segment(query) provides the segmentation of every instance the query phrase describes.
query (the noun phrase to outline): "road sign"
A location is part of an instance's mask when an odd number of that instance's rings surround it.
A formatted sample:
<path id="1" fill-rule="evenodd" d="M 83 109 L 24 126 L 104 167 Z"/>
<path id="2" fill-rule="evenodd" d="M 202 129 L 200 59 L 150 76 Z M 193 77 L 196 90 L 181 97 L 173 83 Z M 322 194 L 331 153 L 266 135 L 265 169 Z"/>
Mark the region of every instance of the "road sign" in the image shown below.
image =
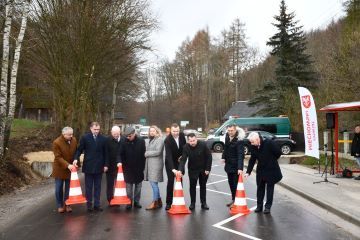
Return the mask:
<path id="1" fill-rule="evenodd" d="M 140 124 L 145 125 L 146 125 L 146 121 L 147 122 L 145 117 L 141 117 L 139 121 Z"/>
<path id="2" fill-rule="evenodd" d="M 180 126 L 182 127 L 186 127 L 187 124 L 189 124 L 189 121 L 180 121 Z"/>

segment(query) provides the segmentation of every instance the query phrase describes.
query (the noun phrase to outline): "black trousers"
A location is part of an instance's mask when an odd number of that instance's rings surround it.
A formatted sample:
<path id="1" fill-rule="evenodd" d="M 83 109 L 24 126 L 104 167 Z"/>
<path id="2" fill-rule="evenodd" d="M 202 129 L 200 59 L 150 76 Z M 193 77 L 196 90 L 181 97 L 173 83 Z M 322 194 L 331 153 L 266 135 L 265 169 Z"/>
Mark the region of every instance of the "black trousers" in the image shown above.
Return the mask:
<path id="1" fill-rule="evenodd" d="M 108 202 L 109 200 L 110 202 L 113 197 L 114 195 L 114 186 L 117 175 L 116 171 L 115 173 L 111 172 L 112 173 L 108 172 L 106 174 L 107 188 L 106 193 Z"/>
<path id="2" fill-rule="evenodd" d="M 237 188 L 238 180 L 239 175 L 236 173 L 227 173 L 229 186 L 231 191 L 232 198 L 233 202 L 235 200 L 236 192 Z"/>
<path id="3" fill-rule="evenodd" d="M 200 191 L 200 197 L 201 203 L 206 203 L 206 184 L 208 179 L 208 175 L 207 174 L 206 176 L 204 172 L 200 172 L 200 173 L 195 175 L 191 174 L 191 176 L 189 173 L 190 189 L 190 193 L 191 203 L 195 203 L 196 201 L 196 188 L 197 182 L 199 179 Z"/>
<path id="4" fill-rule="evenodd" d="M 166 201 L 166 205 L 167 204 L 171 205 L 173 200 L 173 194 L 174 182 L 175 176 L 171 169 L 166 168 L 167 178 L 168 178 L 167 185 Z"/>
<path id="5" fill-rule="evenodd" d="M 266 199 L 265 208 L 270 209 L 272 205 L 273 201 L 274 189 L 275 184 L 266 182 L 266 181 L 262 179 L 257 187 L 257 206 L 260 208 L 262 208 L 265 195 L 265 187 L 266 189 Z"/>
<path id="6" fill-rule="evenodd" d="M 90 208 L 92 207 L 93 196 L 94 198 L 94 207 L 100 207 L 100 203 L 101 185 L 102 173 L 93 174 L 87 173 L 85 173 L 85 194 L 87 201 L 87 207 Z"/>

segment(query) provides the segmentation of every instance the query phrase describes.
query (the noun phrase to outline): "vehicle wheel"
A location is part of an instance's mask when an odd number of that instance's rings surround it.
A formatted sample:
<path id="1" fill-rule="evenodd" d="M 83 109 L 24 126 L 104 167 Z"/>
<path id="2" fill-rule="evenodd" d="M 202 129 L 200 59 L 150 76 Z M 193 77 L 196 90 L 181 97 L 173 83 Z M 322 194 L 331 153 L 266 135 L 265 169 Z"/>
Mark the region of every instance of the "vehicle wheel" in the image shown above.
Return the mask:
<path id="1" fill-rule="evenodd" d="M 281 146 L 281 151 L 283 155 L 287 155 L 290 154 L 291 150 L 291 147 L 289 145 L 285 144 Z"/>
<path id="2" fill-rule="evenodd" d="M 244 154 L 247 155 L 249 154 L 249 147 L 248 146 L 244 146 Z"/>
<path id="3" fill-rule="evenodd" d="M 223 150 L 223 144 L 221 143 L 215 143 L 213 146 L 213 150 L 216 152 L 222 152 Z"/>

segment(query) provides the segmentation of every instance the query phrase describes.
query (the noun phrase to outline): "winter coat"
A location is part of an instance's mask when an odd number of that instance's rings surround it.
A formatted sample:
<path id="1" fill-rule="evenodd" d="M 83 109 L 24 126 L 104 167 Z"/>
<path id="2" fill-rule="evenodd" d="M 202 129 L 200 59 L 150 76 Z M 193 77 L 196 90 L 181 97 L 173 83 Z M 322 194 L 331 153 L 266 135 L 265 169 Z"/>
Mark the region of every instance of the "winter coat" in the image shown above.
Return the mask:
<path id="1" fill-rule="evenodd" d="M 352 141 L 351 150 L 351 155 L 356 157 L 360 157 L 360 135 L 359 133 L 355 133 L 354 137 Z M 357 154 L 359 155 L 356 155 Z"/>
<path id="2" fill-rule="evenodd" d="M 164 141 L 162 137 L 157 137 L 152 140 L 149 143 L 146 149 L 145 155 L 146 159 L 144 175 L 144 180 L 147 181 L 159 182 L 163 182 L 163 170 L 164 164 L 163 155 L 164 145 Z"/>
<path id="3" fill-rule="evenodd" d="M 105 165 L 105 162 L 107 158 L 106 143 L 107 139 L 104 135 L 99 134 L 95 140 L 91 132 L 87 133 L 81 137 L 79 146 L 74 156 L 74 160 L 79 160 L 81 154 L 84 153 L 84 157 L 82 171 L 84 173 L 94 174 L 98 174 L 103 173 L 103 169 Z"/>
<path id="4" fill-rule="evenodd" d="M 120 141 L 117 140 L 119 139 L 115 139 L 111 136 L 107 138 L 106 146 L 107 150 L 107 158 L 105 164 L 108 168 L 108 169 L 107 173 L 112 174 L 116 174 L 117 172 L 117 158 L 119 157 L 120 153 L 120 148 L 122 144 L 125 140 L 125 137 L 120 137 Z"/>
<path id="5" fill-rule="evenodd" d="M 123 166 L 124 175 L 124 179 L 126 183 L 138 184 L 144 180 L 145 156 L 145 140 L 135 135 L 135 139 L 132 141 L 125 139 L 124 143 L 120 146 L 120 156 L 119 161 L 122 162 Z"/>
<path id="6" fill-rule="evenodd" d="M 232 140 L 230 142 L 230 138 L 228 134 L 226 134 L 225 141 L 224 150 L 221 158 L 225 160 L 225 166 L 224 168 L 226 173 L 237 173 L 239 169 L 240 170 L 243 170 L 244 156 L 244 143 L 243 139 L 245 135 L 245 133 L 242 129 L 240 133 L 238 129 L 238 131 Z"/>
<path id="7" fill-rule="evenodd" d="M 69 145 L 69 142 L 61 135 L 53 141 L 53 145 L 52 147 L 55 158 L 54 159 L 53 166 L 53 170 L 51 176 L 55 178 L 64 179 L 69 179 L 71 175 L 70 171 L 67 167 L 71 164 L 72 164 L 74 154 L 76 150 L 77 145 L 77 141 L 75 137 L 73 137 Z"/>
<path id="8" fill-rule="evenodd" d="M 247 173 L 250 175 L 257 159 L 257 166 L 256 175 L 257 185 L 259 185 L 261 180 L 265 180 L 266 182 L 274 184 L 278 182 L 282 179 L 282 174 L 278 163 L 278 159 L 281 155 L 280 148 L 275 144 L 273 140 L 267 139 L 263 140 L 260 136 L 260 149 L 256 146 L 251 145 L 250 149 L 251 155 L 247 169 Z"/>
<path id="9" fill-rule="evenodd" d="M 194 147 L 190 146 L 188 142 L 184 147 L 179 166 L 179 170 L 183 172 L 184 172 L 187 159 L 188 159 L 188 172 L 190 178 L 194 178 L 198 177 L 200 173 L 204 173 L 206 171 L 211 171 L 212 160 L 212 156 L 210 151 L 205 142 L 201 141 L 198 141 L 196 146 Z"/>
<path id="10" fill-rule="evenodd" d="M 172 169 L 174 169 L 178 170 L 179 163 L 179 159 L 181 156 L 183 151 L 183 147 L 186 143 L 186 141 L 184 133 L 180 132 L 179 137 L 179 148 L 174 138 L 171 134 L 168 135 L 164 141 L 165 147 L 165 166 L 167 171 L 172 171 Z"/>

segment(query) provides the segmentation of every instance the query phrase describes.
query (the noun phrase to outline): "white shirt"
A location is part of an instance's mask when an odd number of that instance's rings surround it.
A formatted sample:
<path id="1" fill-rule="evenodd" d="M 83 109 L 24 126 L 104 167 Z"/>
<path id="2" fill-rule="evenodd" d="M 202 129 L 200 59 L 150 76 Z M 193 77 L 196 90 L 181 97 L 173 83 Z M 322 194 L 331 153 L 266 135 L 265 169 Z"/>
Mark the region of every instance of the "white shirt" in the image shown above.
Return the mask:
<path id="1" fill-rule="evenodd" d="M 175 138 L 174 139 L 176 143 L 178 148 L 179 148 L 179 137 Z"/>

